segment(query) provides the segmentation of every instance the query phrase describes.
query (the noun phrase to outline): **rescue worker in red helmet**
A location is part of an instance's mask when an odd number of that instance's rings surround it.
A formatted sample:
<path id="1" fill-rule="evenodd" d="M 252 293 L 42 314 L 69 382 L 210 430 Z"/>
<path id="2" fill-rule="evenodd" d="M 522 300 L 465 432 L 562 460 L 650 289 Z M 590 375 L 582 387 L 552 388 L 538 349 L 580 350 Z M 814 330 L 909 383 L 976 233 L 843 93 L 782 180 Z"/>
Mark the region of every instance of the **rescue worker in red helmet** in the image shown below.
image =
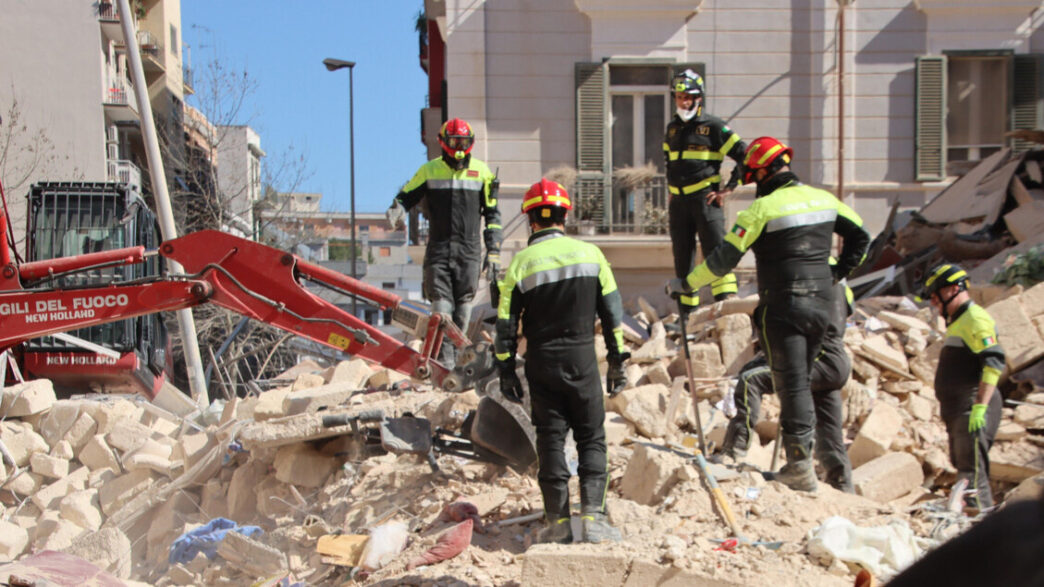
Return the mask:
<path id="1" fill-rule="evenodd" d="M 688 69 L 673 78 L 671 87 L 677 111 L 667 126 L 663 144 L 669 193 L 668 217 L 676 277 L 682 278 L 694 268 L 697 236 L 704 258 L 724 240 L 725 220 L 722 206 L 725 197 L 737 186 L 746 145 L 721 119 L 704 112 L 703 101 L 705 90 L 703 79 L 698 73 Z M 727 273 L 710 284 L 714 299 L 718 300 L 733 296 L 738 291 L 735 274 Z M 726 155 L 737 162 L 725 187 L 721 188 L 720 169 Z M 694 293 L 680 298 L 684 311 L 699 305 L 698 295 Z"/>
<path id="2" fill-rule="evenodd" d="M 667 291 L 674 296 L 688 294 L 730 272 L 749 248 L 754 250 L 760 303 L 753 314 L 781 404 L 782 439 L 788 462 L 776 475 L 776 479 L 795 490 L 814 491 L 818 485 L 812 460 L 815 416 L 809 376 L 828 326 L 833 287 L 863 261 L 870 239 L 858 214 L 830 193 L 801 183 L 789 166 L 794 151 L 773 137 L 760 137 L 751 143 L 742 161 L 748 180 L 758 184 L 754 204 L 739 213 L 735 225 L 719 246 L 685 278 L 670 280 Z M 843 238 L 842 248 L 835 265 L 829 263 L 834 232 Z"/>
<path id="3" fill-rule="evenodd" d="M 485 163 L 471 156 L 475 136 L 470 124 L 456 117 L 444 123 L 437 137 L 443 151 L 441 157 L 425 163 L 403 187 L 385 214 L 393 230 L 403 227 L 406 211 L 423 201 L 423 211 L 429 222 L 429 233 L 424 262 L 423 294 L 432 303 L 432 311 L 452 317 L 453 322 L 462 329 L 467 329 L 481 265 L 497 273 L 500 264 L 501 220 L 497 204 L 498 181 Z M 443 344 L 440 359 L 451 369 L 455 362 L 454 350 L 450 344 Z M 479 236 L 482 219 L 486 226 L 482 234 L 486 250 L 484 262 Z"/>
<path id="4" fill-rule="evenodd" d="M 926 272 L 921 298 L 926 298 L 946 321 L 946 340 L 939 356 L 934 383 L 935 392 L 940 404 L 940 413 L 948 432 L 950 460 L 957 470 L 959 479 L 968 479 L 971 493 L 965 503 L 981 512 L 993 507 L 993 499 L 989 479 L 989 452 L 999 427 L 1002 408 L 1001 394 L 995 392 L 997 383 L 1005 366 L 1005 354 L 998 340 L 995 322 L 988 312 L 972 300 L 967 290 L 968 274 L 956 264 L 943 263 Z"/>
<path id="5" fill-rule="evenodd" d="M 527 215 L 532 233 L 527 247 L 514 256 L 501 284 L 494 345 L 502 392 L 507 399 L 521 403 L 525 395 L 516 370 L 517 328 L 520 320 L 527 345 L 524 369 L 528 381 L 532 421 L 536 429 L 539 464 L 538 480 L 543 499 L 547 525 L 540 537 L 541 542 L 572 543 L 569 486 L 570 472 L 565 453 L 565 441 L 570 428 L 577 446 L 581 510 L 582 541 L 595 543 L 621 539 L 619 531 L 609 524 L 606 507 L 608 466 L 604 424 L 605 411 L 594 341 L 594 319 L 599 318 L 608 354 L 607 390 L 611 397 L 625 387 L 624 364 L 629 357 L 622 340 L 622 299 L 609 264 L 597 246 L 565 236 L 563 229 L 565 215 L 573 207 L 565 189 L 556 182 L 544 179 L 532 185 L 523 198 L 522 211 Z"/>

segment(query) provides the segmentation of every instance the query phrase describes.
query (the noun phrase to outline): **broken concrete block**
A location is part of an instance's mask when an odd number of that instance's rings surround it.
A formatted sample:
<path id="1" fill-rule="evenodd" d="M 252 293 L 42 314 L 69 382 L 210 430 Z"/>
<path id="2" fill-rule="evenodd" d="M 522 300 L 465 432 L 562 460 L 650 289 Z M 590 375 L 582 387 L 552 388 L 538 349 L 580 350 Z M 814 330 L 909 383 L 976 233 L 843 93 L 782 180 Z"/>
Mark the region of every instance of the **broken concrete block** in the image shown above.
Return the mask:
<path id="1" fill-rule="evenodd" d="M 183 565 L 179 563 L 173 565 L 168 569 L 166 577 L 169 579 L 171 584 L 176 585 L 195 585 L 200 583 L 200 578 L 195 574 L 190 571 Z"/>
<path id="2" fill-rule="evenodd" d="M 107 527 L 96 532 L 92 532 L 76 540 L 65 552 L 77 556 L 122 579 L 130 578 L 131 571 L 131 543 L 127 536 L 119 529 L 112 527 Z"/>
<path id="3" fill-rule="evenodd" d="M 1014 421 L 1024 427 L 1030 429 L 1040 429 L 1044 428 L 1044 406 L 1032 405 L 1020 405 L 1015 408 Z"/>
<path id="4" fill-rule="evenodd" d="M 69 460 L 49 455 L 41 452 L 42 453 L 34 453 L 30 458 L 30 466 L 32 471 L 48 479 L 60 479 L 68 475 L 69 469 Z"/>
<path id="5" fill-rule="evenodd" d="M 80 416 L 86 413 L 83 406 L 85 400 L 62 400 L 55 402 L 47 412 L 40 420 L 37 430 L 51 446 L 63 438 L 74 423 Z"/>
<path id="6" fill-rule="evenodd" d="M 36 493 L 44 484 L 44 478 L 40 475 L 24 469 L 23 468 L 21 473 L 5 482 L 2 486 L 2 488 L 22 497 L 27 497 Z"/>
<path id="7" fill-rule="evenodd" d="M 886 380 L 881 386 L 882 390 L 894 395 L 904 398 L 910 394 L 915 394 L 919 392 L 923 385 L 921 381 L 917 380 Z"/>
<path id="8" fill-rule="evenodd" d="M 285 483 L 306 487 L 320 487 L 337 466 L 337 462 L 334 458 L 321 454 L 303 443 L 280 448 L 276 454 L 273 465 L 276 478 Z"/>
<path id="9" fill-rule="evenodd" d="M 99 530 L 103 521 L 97 489 L 92 488 L 71 492 L 60 500 L 59 507 L 62 518 L 69 520 L 81 527 L 90 530 Z"/>
<path id="10" fill-rule="evenodd" d="M 866 338 L 856 350 L 859 354 L 873 362 L 878 366 L 900 374 L 909 374 L 909 368 L 906 356 L 903 350 L 895 348 L 883 333 Z"/>
<path id="11" fill-rule="evenodd" d="M 617 414 L 608 413 L 606 419 L 604 426 L 607 445 L 621 445 L 625 439 L 633 435 L 633 426 L 623 417 Z"/>
<path id="12" fill-rule="evenodd" d="M 21 467 L 28 466 L 31 454 L 38 452 L 48 453 L 50 448 L 42 436 L 38 434 L 27 424 L 17 421 L 1 421 L 0 426 L 0 439 L 4 444 L 14 461 L 16 466 Z"/>
<path id="13" fill-rule="evenodd" d="M 53 507 L 63 498 L 71 492 L 82 490 L 86 487 L 89 472 L 86 467 L 80 467 L 63 478 L 59 479 L 35 492 L 31 498 L 34 504 L 42 510 L 47 510 Z"/>
<path id="14" fill-rule="evenodd" d="M 882 401 L 877 401 L 849 449 L 848 453 L 853 467 L 857 467 L 875 458 L 888 453 L 893 440 L 903 426 L 903 420 L 901 414 L 890 405 Z"/>
<path id="15" fill-rule="evenodd" d="M 625 368 L 625 375 L 626 383 L 625 387 L 634 387 L 646 381 L 645 372 L 640 365 L 633 363 L 628 363 Z M 605 371 L 608 367 L 601 363 L 600 367 L 600 371 Z"/>
<path id="16" fill-rule="evenodd" d="M 1016 442 L 1014 443 L 995 443 L 989 452 L 990 468 L 990 479 L 1014 483 L 1020 483 L 1026 479 L 1041 474 L 1044 470 L 1044 456 L 1039 447 L 1026 442 Z"/>
<path id="17" fill-rule="evenodd" d="M 116 455 L 107 443 L 103 434 L 97 434 L 87 441 L 83 448 L 80 452 L 78 457 L 81 463 L 85 465 L 91 471 L 107 468 L 119 473 L 122 470 Z"/>
<path id="18" fill-rule="evenodd" d="M 359 390 L 358 386 L 349 381 L 336 381 L 328 384 L 301 391 L 295 391 L 289 394 L 283 399 L 282 412 L 285 416 L 291 416 L 307 412 L 313 412 L 326 407 L 336 406 L 345 402 Z"/>
<path id="19" fill-rule="evenodd" d="M 285 555 L 278 550 L 236 532 L 228 532 L 224 540 L 219 543 L 217 553 L 232 566 L 251 575 L 260 576 L 270 576 L 289 568 Z"/>
<path id="20" fill-rule="evenodd" d="M 97 423 L 97 434 L 107 434 L 117 422 L 123 419 L 137 420 L 135 417 L 142 409 L 125 399 L 119 399 L 112 402 L 90 401 L 84 401 L 83 407 Z"/>
<path id="21" fill-rule="evenodd" d="M 99 500 L 103 513 L 109 517 L 137 495 L 146 491 L 152 486 L 154 479 L 152 472 L 146 469 L 138 469 L 117 477 L 99 487 Z"/>
<path id="22" fill-rule="evenodd" d="M 666 336 L 666 331 L 662 322 L 657 322 L 652 324 L 649 338 L 637 349 L 632 354 L 631 360 L 636 363 L 644 363 L 653 362 L 670 355 L 672 351 L 668 343 Z"/>
<path id="23" fill-rule="evenodd" d="M 0 412 L 7 417 L 24 417 L 41 413 L 49 409 L 56 401 L 52 382 L 48 379 L 38 379 L 3 388 L 0 392 Z"/>
<path id="24" fill-rule="evenodd" d="M 995 439 L 997 441 L 1016 441 L 1022 439 L 1028 434 L 1025 428 L 1017 423 L 1009 421 L 1003 421 L 999 427 Z"/>
<path id="25" fill-rule="evenodd" d="M 200 510 L 206 513 L 207 517 L 212 519 L 216 517 L 228 517 L 228 505 L 225 484 L 218 478 L 211 478 L 204 483 L 201 491 L 200 504 Z"/>
<path id="26" fill-rule="evenodd" d="M 902 405 L 911 416 L 923 421 L 930 421 L 935 413 L 937 402 L 915 393 L 911 393 Z"/>
<path id="27" fill-rule="evenodd" d="M 1022 500 L 1038 500 L 1044 492 L 1044 474 L 1040 474 L 1026 479 L 1006 494 L 1004 502 L 1012 502 Z"/>
<path id="28" fill-rule="evenodd" d="M 66 460 L 71 460 L 75 458 L 75 452 L 71 444 L 67 440 L 62 440 L 52 446 L 52 448 L 49 455 Z"/>
<path id="29" fill-rule="evenodd" d="M 267 474 L 268 464 L 259 460 L 251 459 L 246 463 L 236 468 L 228 485 L 227 496 L 227 516 L 238 523 L 246 523 L 253 518 L 257 509 L 257 498 L 255 490 L 259 483 Z"/>
<path id="30" fill-rule="evenodd" d="M 333 371 L 327 381 L 327 383 L 339 383 L 355 390 L 364 389 L 365 383 L 373 373 L 373 370 L 365 359 L 358 358 L 347 361 L 341 361 L 334 367 Z"/>
<path id="31" fill-rule="evenodd" d="M 320 386 L 326 383 L 328 379 L 325 373 L 300 373 L 295 379 L 288 390 L 291 392 L 305 390 Z M 332 368 L 326 371 L 332 374 Z"/>
<path id="32" fill-rule="evenodd" d="M 97 432 L 98 426 L 96 421 L 88 413 L 82 412 L 77 418 L 66 432 L 64 438 L 76 451 L 80 450 Z"/>
<path id="33" fill-rule="evenodd" d="M 152 436 L 152 430 L 147 426 L 135 421 L 124 419 L 116 423 L 111 430 L 106 436 L 106 441 L 109 446 L 118 450 L 125 454 L 136 450 L 146 442 Z"/>
<path id="34" fill-rule="evenodd" d="M 184 469 L 188 470 L 195 466 L 199 460 L 206 456 L 217 444 L 215 440 L 207 433 L 202 432 L 200 433 L 183 435 L 180 439 L 176 453 L 172 452 L 172 459 L 176 460 L 180 457 L 183 461 Z"/>
<path id="35" fill-rule="evenodd" d="M 291 392 L 291 387 L 284 387 L 269 390 L 262 392 L 254 406 L 253 417 L 256 421 L 261 421 L 284 416 L 283 405 L 283 401 Z"/>
<path id="36" fill-rule="evenodd" d="M 1008 298 L 990 305 L 987 310 L 996 323 L 999 341 L 1004 349 L 1008 367 L 1011 372 L 1015 372 L 1044 356 L 1044 341 L 1022 305 L 1017 298 Z"/>
<path id="37" fill-rule="evenodd" d="M 672 382 L 672 378 L 667 368 L 667 366 L 663 361 L 659 361 L 652 364 L 645 370 L 645 374 L 648 383 L 659 384 L 670 386 Z"/>
<path id="38" fill-rule="evenodd" d="M 658 384 L 652 384 L 626 389 L 609 400 L 609 407 L 632 423 L 639 433 L 649 438 L 656 438 L 665 436 L 668 431 L 665 419 L 668 391 L 665 385 Z"/>
<path id="39" fill-rule="evenodd" d="M 394 385 L 402 381 L 409 380 L 408 376 L 392 369 L 382 368 L 377 370 L 366 380 L 365 387 L 376 389 L 389 389 Z"/>
<path id="40" fill-rule="evenodd" d="M 168 477 L 173 477 L 174 466 L 168 458 L 146 452 L 142 452 L 139 450 L 122 460 L 127 471 L 142 469 L 150 470 L 161 474 Z"/>
<path id="41" fill-rule="evenodd" d="M 912 454 L 901 452 L 885 454 L 854 468 L 852 475 L 853 483 L 857 494 L 879 502 L 887 502 L 902 496 L 920 487 L 924 480 L 921 464 Z"/>
<path id="42" fill-rule="evenodd" d="M 524 555 L 521 585 L 554 585 L 558 587 L 586 587 L 590 585 L 621 585 L 626 577 L 631 556 L 627 552 L 587 551 L 579 551 L 575 549 L 563 549 L 554 545 L 539 544 L 529 548 Z"/>
<path id="43" fill-rule="evenodd" d="M 721 359 L 721 354 L 717 344 L 711 343 L 690 344 L 690 353 L 692 360 L 693 376 L 697 378 L 714 378 L 723 376 L 726 372 Z M 680 348 L 674 359 L 667 368 L 672 377 L 686 376 L 684 350 Z"/>
<path id="44" fill-rule="evenodd" d="M 638 443 L 635 447 L 620 484 L 620 490 L 623 497 L 644 505 L 655 505 L 661 502 L 679 482 L 690 480 L 693 476 L 684 458 L 670 451 Z"/>
<path id="45" fill-rule="evenodd" d="M 50 550 L 64 550 L 72 546 L 77 539 L 87 531 L 68 520 L 45 517 L 52 512 L 46 512 L 37 527 L 33 539 L 33 551 Z"/>
<path id="46" fill-rule="evenodd" d="M 742 313 L 731 314 L 717 318 L 715 322 L 723 365 L 727 373 L 735 373 L 754 356 L 753 335 L 753 330 L 750 316 Z"/>
<path id="47" fill-rule="evenodd" d="M 896 329 L 904 333 L 912 330 L 927 333 L 931 331 L 932 327 L 927 323 L 915 317 L 885 310 L 876 313 L 875 317 L 887 323 Z"/>
<path id="48" fill-rule="evenodd" d="M 0 563 L 8 563 L 13 561 L 21 555 L 28 543 L 28 534 L 25 529 L 11 522 L 4 520 L 0 520 Z"/>
<path id="49" fill-rule="evenodd" d="M 185 531 L 185 520 L 200 510 L 195 498 L 184 492 L 176 492 L 172 497 L 156 507 L 151 514 L 149 520 L 149 525 L 146 535 L 148 555 L 149 560 L 155 560 L 159 558 L 166 563 L 168 559 L 170 544 Z M 204 520 L 212 517 L 209 512 L 203 511 Z"/>

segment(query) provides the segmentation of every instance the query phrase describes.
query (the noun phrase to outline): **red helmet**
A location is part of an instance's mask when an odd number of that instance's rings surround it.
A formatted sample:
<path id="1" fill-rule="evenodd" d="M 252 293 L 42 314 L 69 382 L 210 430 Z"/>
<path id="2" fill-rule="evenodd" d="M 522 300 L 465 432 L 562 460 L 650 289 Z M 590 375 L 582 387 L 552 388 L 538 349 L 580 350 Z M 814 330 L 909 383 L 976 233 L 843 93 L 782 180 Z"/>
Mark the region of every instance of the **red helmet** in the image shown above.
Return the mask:
<path id="1" fill-rule="evenodd" d="M 744 171 L 744 183 L 751 183 L 755 170 L 767 168 L 782 156 L 782 164 L 789 164 L 793 156 L 793 150 L 775 138 L 764 136 L 756 139 L 750 144 L 746 152 L 743 163 Z"/>
<path id="2" fill-rule="evenodd" d="M 455 118 L 444 123 L 438 135 L 439 142 L 444 152 L 448 155 L 458 160 L 462 159 L 472 150 L 474 143 L 474 133 L 470 125 L 462 119 Z"/>
<path id="3" fill-rule="evenodd" d="M 565 188 L 559 183 L 543 178 L 538 182 L 533 184 L 526 193 L 522 202 L 522 212 L 527 213 L 531 210 L 540 207 L 557 207 L 567 210 L 572 210 L 572 205 L 569 196 Z"/>

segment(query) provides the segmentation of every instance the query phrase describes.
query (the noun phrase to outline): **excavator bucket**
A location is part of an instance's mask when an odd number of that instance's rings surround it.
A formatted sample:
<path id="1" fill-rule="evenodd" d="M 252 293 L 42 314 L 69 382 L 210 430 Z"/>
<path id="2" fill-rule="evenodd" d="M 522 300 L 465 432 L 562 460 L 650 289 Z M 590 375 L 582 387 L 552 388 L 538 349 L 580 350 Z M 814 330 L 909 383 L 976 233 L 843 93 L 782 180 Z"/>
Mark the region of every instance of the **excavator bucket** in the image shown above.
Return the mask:
<path id="1" fill-rule="evenodd" d="M 528 468 L 537 461 L 535 438 L 535 429 L 521 406 L 502 399 L 497 392 L 497 399 L 487 395 L 481 399 L 475 413 L 470 430 L 470 439 L 475 446 L 485 450 L 503 459 L 510 465 L 520 471 Z"/>

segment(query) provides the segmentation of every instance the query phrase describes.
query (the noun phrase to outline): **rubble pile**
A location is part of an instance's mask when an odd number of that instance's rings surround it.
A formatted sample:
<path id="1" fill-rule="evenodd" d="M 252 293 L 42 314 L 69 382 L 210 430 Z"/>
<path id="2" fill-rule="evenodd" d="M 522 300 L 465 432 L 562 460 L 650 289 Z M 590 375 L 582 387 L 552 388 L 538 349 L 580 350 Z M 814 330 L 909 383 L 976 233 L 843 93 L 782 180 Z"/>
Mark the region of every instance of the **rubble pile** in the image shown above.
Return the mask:
<path id="1" fill-rule="evenodd" d="M 853 374 L 842 393 L 857 495 L 840 493 L 822 482 L 815 494 L 795 492 L 759 474 L 771 466 L 779 412 L 778 398 L 766 395 L 756 443 L 742 463 L 710 466 L 738 521 L 744 540 L 730 544 L 731 531 L 687 447 L 696 427 L 676 315 L 663 317 L 642 300 L 627 337 L 632 353 L 628 388 L 606 403 L 610 469 L 609 518 L 625 535 L 622 544 L 533 545 L 541 520 L 541 498 L 533 472 L 437 453 L 437 472 L 422 455 L 391 453 L 366 438 L 367 417 L 416 415 L 445 430 L 460 430 L 481 399 L 474 391 L 450 395 L 354 359 L 326 369 L 307 361 L 281 376 L 286 384 L 254 397 L 217 401 L 202 413 L 183 420 L 137 398 L 98 395 L 57 401 L 49 382 L 40 380 L 3 389 L 0 429 L 4 455 L 0 470 L 0 564 L 51 549 L 79 557 L 129 584 L 178 585 L 310 584 L 441 585 L 599 585 L 702 584 L 851 585 L 863 564 L 883 579 L 934 545 L 969 527 L 968 518 L 945 507 L 955 473 L 947 457 L 947 438 L 932 387 L 943 330 L 931 313 L 900 297 L 874 297 L 859 301 L 844 340 L 853 357 Z M 991 477 L 998 500 L 1036 498 L 1044 484 L 1044 386 L 1036 384 L 1033 370 L 1044 354 L 1044 284 L 1029 288 L 975 290 L 997 321 L 1013 375 L 998 440 L 991 452 Z M 720 302 L 691 314 L 687 325 L 700 419 L 709 444 L 722 441 L 735 374 L 754 353 L 750 313 L 758 301 L 753 297 Z M 819 529 L 842 518 L 862 530 L 888 528 L 908 554 L 900 560 L 858 561 L 827 547 Z M 604 365 L 605 347 L 595 338 Z"/>

